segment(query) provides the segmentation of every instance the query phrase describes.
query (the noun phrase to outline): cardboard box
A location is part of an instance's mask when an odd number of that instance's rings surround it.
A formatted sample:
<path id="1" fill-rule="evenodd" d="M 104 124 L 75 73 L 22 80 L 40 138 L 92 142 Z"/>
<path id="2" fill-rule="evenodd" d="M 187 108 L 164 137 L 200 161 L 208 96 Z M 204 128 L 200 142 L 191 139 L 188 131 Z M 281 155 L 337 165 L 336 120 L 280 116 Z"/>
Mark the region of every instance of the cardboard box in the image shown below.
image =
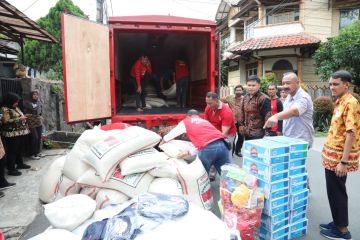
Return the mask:
<path id="1" fill-rule="evenodd" d="M 306 167 L 304 166 L 296 168 L 294 168 L 289 170 L 289 177 L 298 175 L 303 174 L 307 172 L 306 169 Z"/>
<path id="2" fill-rule="evenodd" d="M 309 205 L 308 204 L 308 198 L 304 199 L 303 199 L 299 201 L 295 202 L 294 203 L 290 205 L 290 210 L 296 209 L 301 207 Z"/>
<path id="3" fill-rule="evenodd" d="M 293 194 L 297 192 L 303 191 L 307 189 L 307 184 L 308 184 L 306 180 L 305 182 L 297 183 L 299 184 L 290 185 L 290 194 Z"/>
<path id="4" fill-rule="evenodd" d="M 308 153 L 307 149 L 306 151 L 290 152 L 290 160 L 295 159 L 307 158 Z"/>
<path id="5" fill-rule="evenodd" d="M 258 139 L 254 140 L 245 141 L 244 146 L 243 152 L 244 156 L 246 156 L 256 160 L 257 161 L 267 164 L 275 164 L 289 161 L 289 145 L 272 141 L 265 139 Z"/>
<path id="6" fill-rule="evenodd" d="M 296 222 L 292 224 L 291 223 L 290 230 L 292 232 L 294 232 L 304 228 L 307 228 L 308 224 L 308 219 L 303 219 L 303 220 Z"/>
<path id="7" fill-rule="evenodd" d="M 300 139 L 287 137 L 283 136 L 275 136 L 273 137 L 266 137 L 266 139 L 267 139 L 278 142 L 280 143 L 289 145 L 289 151 L 292 152 L 299 151 L 303 151 L 308 150 L 308 142 L 305 141 Z"/>
<path id="8" fill-rule="evenodd" d="M 303 220 L 307 218 L 307 213 L 308 212 L 305 211 L 301 212 L 302 213 L 296 215 L 290 214 L 290 224 L 292 224 Z"/>
<path id="9" fill-rule="evenodd" d="M 292 169 L 303 167 L 306 167 L 306 159 L 304 158 L 300 159 L 290 160 L 289 163 L 289 167 L 290 171 Z"/>
<path id="10" fill-rule="evenodd" d="M 273 182 L 288 178 L 288 171 L 289 165 L 288 163 L 284 163 L 269 165 L 259 162 L 251 158 L 245 157 L 243 159 L 243 168 L 249 173 L 259 179 L 268 182 Z"/>
<path id="11" fill-rule="evenodd" d="M 277 231 L 277 230 L 287 226 L 290 224 L 290 220 L 288 216 L 287 218 L 282 218 L 281 221 L 275 223 L 271 221 L 266 221 L 261 218 L 261 227 L 262 227 L 270 231 L 271 232 Z"/>
<path id="12" fill-rule="evenodd" d="M 309 190 L 307 189 L 305 189 L 305 190 L 294 193 L 293 192 L 290 196 L 290 205 L 294 204 L 296 202 L 300 201 L 304 199 L 307 199 L 309 194 Z"/>
<path id="13" fill-rule="evenodd" d="M 273 182 L 269 183 L 262 180 L 258 179 L 258 187 L 263 189 L 264 190 L 264 194 L 266 199 L 272 199 L 276 198 L 289 194 L 289 185 L 290 183 L 288 179 L 284 179 L 276 182 Z"/>
<path id="14" fill-rule="evenodd" d="M 289 211 L 290 210 L 289 205 L 287 202 L 286 204 L 279 206 L 278 206 L 274 208 L 265 208 L 263 209 L 263 213 L 269 216 L 275 216 L 281 214 L 283 212 Z"/>
<path id="15" fill-rule="evenodd" d="M 293 216 L 298 215 L 302 213 L 307 211 L 307 206 L 305 205 L 306 206 L 302 206 L 298 208 L 294 209 L 290 211 L 290 215 Z"/>
<path id="16" fill-rule="evenodd" d="M 299 184 L 300 183 L 307 182 L 308 178 L 308 173 L 304 173 L 302 174 L 291 176 L 289 178 L 290 182 L 290 186 L 293 185 Z"/>
<path id="17" fill-rule="evenodd" d="M 303 228 L 296 231 L 290 232 L 289 236 L 291 240 L 292 239 L 297 239 L 301 237 L 306 235 L 307 233 L 307 227 L 305 228 Z"/>
<path id="18" fill-rule="evenodd" d="M 261 221 L 264 222 L 266 222 L 266 224 L 271 224 L 271 223 L 275 224 L 281 222 L 283 219 L 291 217 L 290 216 L 290 211 L 286 211 L 284 212 L 283 212 L 277 215 L 271 216 L 269 216 L 263 213 L 261 217 Z"/>
<path id="19" fill-rule="evenodd" d="M 269 209 L 273 209 L 279 206 L 281 206 L 285 204 L 289 204 L 290 196 L 291 195 L 287 195 L 280 197 L 276 199 L 269 199 L 271 200 L 265 199 L 264 206 L 264 208 Z"/>
<path id="20" fill-rule="evenodd" d="M 260 239 L 273 240 L 284 239 L 288 239 L 289 237 L 289 233 L 290 231 L 289 226 L 287 226 L 273 232 L 266 229 L 262 227 L 260 227 L 259 235 Z"/>

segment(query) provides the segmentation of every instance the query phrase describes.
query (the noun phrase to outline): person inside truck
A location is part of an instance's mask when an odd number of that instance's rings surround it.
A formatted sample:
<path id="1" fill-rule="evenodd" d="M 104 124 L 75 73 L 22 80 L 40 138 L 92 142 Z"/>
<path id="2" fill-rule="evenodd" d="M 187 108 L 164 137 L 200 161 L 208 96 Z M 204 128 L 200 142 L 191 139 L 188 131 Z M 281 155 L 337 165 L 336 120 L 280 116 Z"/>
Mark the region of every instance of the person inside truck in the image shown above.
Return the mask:
<path id="1" fill-rule="evenodd" d="M 183 58 L 179 58 L 179 59 L 175 61 L 175 66 L 174 81 L 176 84 L 176 93 L 177 107 L 185 108 L 186 107 L 187 97 L 188 86 L 190 81 L 189 67 L 187 63 Z"/>
<path id="2" fill-rule="evenodd" d="M 160 144 L 167 142 L 185 133 L 190 140 L 199 152 L 185 152 L 179 153 L 178 158 L 183 158 L 190 155 L 194 155 L 198 154 L 198 156 L 202 163 L 207 173 L 209 174 L 210 168 L 213 164 L 220 175 L 221 171 L 221 166 L 231 162 L 228 152 L 228 149 L 224 140 L 227 136 L 221 132 L 217 129 L 208 121 L 199 117 L 199 114 L 197 110 L 192 109 L 187 112 L 185 119 L 179 122 L 177 126 L 164 136 L 162 141 Z"/>
<path id="3" fill-rule="evenodd" d="M 148 57 L 144 55 L 143 55 L 139 57 L 139 58 L 133 65 L 131 69 L 130 76 L 130 83 L 135 90 L 136 92 L 136 101 L 137 111 L 142 112 L 146 107 L 145 97 L 146 95 L 145 86 L 146 80 L 145 82 L 146 75 L 151 76 L 152 72 L 151 63 Z"/>

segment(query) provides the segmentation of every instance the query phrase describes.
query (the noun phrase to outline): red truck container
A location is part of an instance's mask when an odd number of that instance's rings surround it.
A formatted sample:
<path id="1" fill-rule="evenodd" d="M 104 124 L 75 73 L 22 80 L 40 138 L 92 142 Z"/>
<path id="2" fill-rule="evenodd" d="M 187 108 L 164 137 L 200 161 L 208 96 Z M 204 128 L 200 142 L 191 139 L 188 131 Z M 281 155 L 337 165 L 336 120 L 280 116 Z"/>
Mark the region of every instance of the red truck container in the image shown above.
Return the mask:
<path id="1" fill-rule="evenodd" d="M 175 60 L 180 50 L 185 52 L 190 70 L 190 82 L 187 102 L 190 107 L 203 111 L 205 106 L 205 98 L 206 92 L 215 90 L 215 50 L 216 46 L 215 23 L 211 21 L 170 16 L 134 16 L 110 17 L 108 26 L 96 23 L 69 15 L 62 14 L 62 41 L 66 122 L 71 123 L 100 119 L 111 118 L 112 122 L 126 122 L 132 124 L 142 123 L 148 128 L 154 126 L 175 124 L 184 118 L 187 109 L 172 107 L 153 108 L 140 113 L 134 108 L 123 107 L 122 103 L 130 96 L 128 88 L 129 84 L 128 80 L 132 64 L 144 53 L 149 56 L 155 73 L 163 72 L 175 64 Z"/>

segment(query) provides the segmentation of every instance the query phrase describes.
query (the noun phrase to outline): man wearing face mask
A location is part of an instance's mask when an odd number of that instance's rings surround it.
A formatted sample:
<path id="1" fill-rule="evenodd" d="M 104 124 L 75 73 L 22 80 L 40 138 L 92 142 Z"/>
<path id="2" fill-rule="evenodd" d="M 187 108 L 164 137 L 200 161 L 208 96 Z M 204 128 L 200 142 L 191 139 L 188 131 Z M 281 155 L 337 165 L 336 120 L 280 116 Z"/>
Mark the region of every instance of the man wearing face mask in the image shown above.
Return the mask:
<path id="1" fill-rule="evenodd" d="M 264 125 L 264 128 L 270 128 L 276 125 L 280 120 L 284 120 L 283 123 L 283 135 L 289 137 L 294 138 L 298 138 L 308 142 L 310 147 L 312 146 L 314 137 L 313 116 L 313 103 L 309 94 L 303 90 L 300 86 L 300 82 L 296 74 L 292 72 L 288 72 L 290 73 L 285 73 L 283 79 L 282 78 L 283 89 L 288 95 L 284 103 L 284 110 L 281 112 L 275 114 L 268 119 Z"/>
<path id="2" fill-rule="evenodd" d="M 265 131 L 263 128 L 264 123 L 268 120 L 271 115 L 271 106 L 269 98 L 260 92 L 260 81 L 259 77 L 255 75 L 250 75 L 247 80 L 247 90 L 248 94 L 244 98 L 240 110 L 239 119 L 237 119 L 239 126 L 239 131 L 245 138 L 245 140 L 260 139 L 265 136 Z"/>

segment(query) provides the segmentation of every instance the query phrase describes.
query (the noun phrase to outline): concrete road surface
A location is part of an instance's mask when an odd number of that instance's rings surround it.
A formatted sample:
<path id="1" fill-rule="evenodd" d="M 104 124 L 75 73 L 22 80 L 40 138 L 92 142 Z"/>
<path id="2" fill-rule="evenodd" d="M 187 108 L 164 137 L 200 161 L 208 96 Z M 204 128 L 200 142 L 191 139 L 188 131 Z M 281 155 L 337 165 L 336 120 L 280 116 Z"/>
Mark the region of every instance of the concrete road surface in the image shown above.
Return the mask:
<path id="1" fill-rule="evenodd" d="M 13 177 L 8 179 L 17 183 L 17 187 L 3 191 L 7 195 L 0 199 L 0 228 L 6 232 L 7 240 L 18 239 L 27 239 L 44 231 L 49 225 L 42 212 L 41 204 L 38 200 L 38 189 L 41 177 L 45 173 L 46 169 L 56 157 L 52 154 L 62 154 L 64 150 L 53 150 L 45 152 L 50 155 L 39 161 L 29 161 L 28 163 L 40 168 L 38 171 L 28 171 L 24 173 L 22 177 Z M 316 138 L 314 146 L 310 152 L 307 165 L 310 178 L 311 194 L 310 192 L 308 212 L 309 226 L 307 236 L 300 239 L 312 240 L 325 239 L 319 235 L 319 224 L 331 221 L 331 216 L 326 193 L 325 184 L 324 170 L 321 164 L 321 150 L 324 142 L 324 138 Z M 348 174 L 347 186 L 349 198 L 349 211 L 350 229 L 352 234 L 353 240 L 360 240 L 360 190 L 359 186 L 360 182 L 360 172 Z M 218 193 L 219 182 L 217 177 L 217 181 L 211 184 L 214 191 L 214 204 L 219 199 L 219 191 Z M 219 216 L 218 208 L 214 205 L 214 213 Z M 239 163 L 241 159 L 234 159 L 234 163 Z"/>

